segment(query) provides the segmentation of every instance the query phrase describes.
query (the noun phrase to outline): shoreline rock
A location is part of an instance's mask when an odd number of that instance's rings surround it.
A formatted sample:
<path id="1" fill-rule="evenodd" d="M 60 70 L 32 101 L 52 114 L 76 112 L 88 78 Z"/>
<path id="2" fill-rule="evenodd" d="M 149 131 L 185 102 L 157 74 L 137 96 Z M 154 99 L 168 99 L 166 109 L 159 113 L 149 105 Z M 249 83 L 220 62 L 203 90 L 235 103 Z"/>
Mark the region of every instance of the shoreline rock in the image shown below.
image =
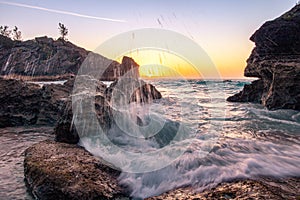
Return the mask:
<path id="1" fill-rule="evenodd" d="M 110 167 L 108 163 L 102 164 L 105 162 L 96 158 L 81 147 L 73 144 L 60 143 L 49 140 L 45 140 L 32 146 L 25 151 L 24 169 L 25 179 L 26 183 L 34 197 L 38 199 L 48 200 L 65 199 L 79 200 L 84 199 L 115 199 L 119 198 L 126 199 L 125 190 L 118 185 L 117 178 L 119 176 L 120 172 Z"/>
<path id="2" fill-rule="evenodd" d="M 272 178 L 266 178 L 265 182 L 258 180 L 237 180 L 235 181 L 222 183 L 215 187 L 210 189 L 207 189 L 202 192 L 197 192 L 190 188 L 185 188 L 177 189 L 165 193 L 155 197 L 147 198 L 147 200 L 170 200 L 177 199 L 177 200 L 194 199 L 208 200 L 223 199 L 243 200 L 252 199 L 274 200 L 291 199 L 300 199 L 300 191 L 299 187 L 300 183 L 300 178 L 286 178 L 284 179 L 280 178 L 276 179 Z"/>
<path id="3" fill-rule="evenodd" d="M 113 82 L 110 87 L 106 88 L 106 85 L 99 81 L 95 80 L 89 80 L 89 77 L 82 76 L 77 78 L 83 80 L 76 80 L 79 84 L 76 89 L 72 95 L 73 97 L 78 96 L 72 99 L 72 101 L 78 100 L 79 102 L 71 102 L 70 98 L 66 103 L 65 106 L 62 110 L 60 119 L 54 131 L 55 135 L 55 140 L 59 142 L 63 142 L 67 143 L 74 144 L 78 143 L 80 139 L 74 124 L 73 123 L 74 121 L 72 103 L 76 103 L 74 104 L 81 109 L 85 110 L 85 114 L 89 115 L 94 113 L 97 118 L 98 122 L 104 131 L 109 130 L 114 122 L 112 113 L 111 100 L 114 90 L 116 90 L 116 95 L 115 99 L 119 100 L 122 99 L 124 94 L 127 89 L 127 87 L 132 88 L 130 87 L 137 88 L 132 91 L 128 90 L 132 94 L 127 94 L 128 98 L 126 102 L 118 102 L 122 105 L 126 103 L 128 104 L 133 102 L 142 103 L 149 103 L 153 102 L 153 100 L 162 98 L 161 93 L 152 85 L 140 80 L 132 78 L 128 79 L 121 79 L 123 80 L 118 86 L 118 81 Z M 79 119 L 81 123 L 86 124 L 90 124 L 90 116 L 88 116 L 83 119 Z M 95 85 L 96 91 L 92 91 L 94 88 L 88 88 L 92 85 Z M 95 105 L 93 111 L 91 104 Z M 81 93 L 84 91 L 88 91 L 89 92 Z M 122 87 L 115 88 L 120 85 Z M 119 95 L 123 96 L 121 97 L 117 95 Z"/>
<path id="4" fill-rule="evenodd" d="M 8 79 L 0 78 L 0 99 L 1 103 L 0 108 L 0 127 L 22 126 L 27 125 L 55 125 L 59 117 L 58 113 L 65 102 L 65 100 L 69 95 L 70 87 L 68 81 L 63 85 L 58 85 L 52 84 L 41 87 L 39 85 L 19 80 L 12 79 Z"/>
<path id="5" fill-rule="evenodd" d="M 300 5 L 296 5 L 295 7 L 275 20 L 269 21 L 264 24 L 251 36 L 250 40 L 254 42 L 256 46 L 253 50 L 248 60 L 244 73 L 245 77 L 256 77 L 260 79 L 251 84 L 244 87 L 243 91 L 227 99 L 228 101 L 235 102 L 249 102 L 260 103 L 269 109 L 289 109 L 300 110 Z"/>

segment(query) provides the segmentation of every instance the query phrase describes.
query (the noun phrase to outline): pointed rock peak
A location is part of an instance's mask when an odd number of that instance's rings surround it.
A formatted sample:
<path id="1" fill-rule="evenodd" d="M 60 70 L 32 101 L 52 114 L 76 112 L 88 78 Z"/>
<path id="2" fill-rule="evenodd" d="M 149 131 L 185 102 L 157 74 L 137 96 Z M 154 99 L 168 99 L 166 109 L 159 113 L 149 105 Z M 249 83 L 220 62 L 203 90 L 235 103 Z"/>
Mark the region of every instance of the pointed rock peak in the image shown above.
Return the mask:
<path id="1" fill-rule="evenodd" d="M 130 57 L 124 56 L 122 59 L 122 65 L 135 67 L 139 67 L 139 64 L 138 64 L 134 61 L 135 60 Z"/>

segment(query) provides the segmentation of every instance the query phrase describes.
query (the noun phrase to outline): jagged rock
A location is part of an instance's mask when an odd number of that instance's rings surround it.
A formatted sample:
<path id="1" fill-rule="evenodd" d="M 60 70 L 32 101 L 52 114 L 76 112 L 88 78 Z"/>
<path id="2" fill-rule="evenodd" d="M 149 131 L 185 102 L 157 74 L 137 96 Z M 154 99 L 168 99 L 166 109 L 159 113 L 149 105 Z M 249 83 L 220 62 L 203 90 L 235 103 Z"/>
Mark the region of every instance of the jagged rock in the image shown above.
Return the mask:
<path id="1" fill-rule="evenodd" d="M 153 101 L 155 99 L 161 99 L 162 97 L 161 93 L 151 84 L 145 82 L 141 84 L 142 86 L 135 90 L 133 95 L 131 97 L 130 102 L 136 102 L 140 103 L 144 102 L 149 103 Z"/>
<path id="2" fill-rule="evenodd" d="M 125 75 L 136 79 L 139 78 L 139 66 L 132 58 L 125 56 L 122 59 L 121 65 L 115 61 L 111 63 L 109 67 L 105 70 L 102 76 L 104 77 L 108 77 L 105 79 L 108 81 L 114 81 L 118 79 L 118 77 L 121 77 Z"/>
<path id="3" fill-rule="evenodd" d="M 300 110 L 300 5 L 297 5 L 291 10 L 275 20 L 267 22 L 258 30 L 250 38 L 256 45 L 247 61 L 247 65 L 244 74 L 248 77 L 258 77 L 259 81 L 253 82 L 250 86 L 246 86 L 242 92 L 232 97 L 228 97 L 228 101 L 249 102 L 260 102 L 269 109 L 278 109 L 282 108 Z"/>
<path id="4" fill-rule="evenodd" d="M 32 146 L 25 151 L 24 169 L 25 179 L 26 183 L 33 195 L 37 199 L 50 200 L 63 199 L 67 200 L 96 199 L 127 199 L 123 189 L 118 185 L 117 178 L 120 173 L 118 170 L 113 169 L 111 165 L 101 160 L 94 157 L 84 149 L 76 145 L 55 142 L 48 140 L 36 144 Z"/>
<path id="5" fill-rule="evenodd" d="M 111 100 L 112 96 L 113 98 L 112 102 L 120 104 L 135 102 L 142 103 L 150 103 L 154 100 L 157 99 L 161 99 L 162 97 L 161 93 L 151 84 L 145 82 L 145 81 L 137 79 L 127 78 L 126 77 L 112 83 L 106 90 L 106 94 L 109 100 Z M 123 101 L 125 100 L 127 102 L 120 102 L 118 101 Z"/>
<path id="6" fill-rule="evenodd" d="M 0 75 L 7 75 L 38 76 L 54 76 L 61 75 L 76 74 L 84 61 L 90 53 L 92 54 L 95 59 L 104 60 L 109 63 L 100 79 L 103 80 L 112 81 L 125 74 L 130 70 L 132 70 L 132 75 L 139 77 L 138 70 L 139 65 L 134 62 L 134 60 L 128 57 L 124 57 L 121 64 L 115 61 L 113 61 L 102 56 L 88 51 L 73 44 L 71 42 L 60 39 L 56 40 L 46 37 L 40 37 L 22 42 L 13 41 L 7 37 L 1 36 L 0 39 Z"/>
<path id="7" fill-rule="evenodd" d="M 99 81 L 91 78 L 90 76 L 81 76 L 76 78 L 75 87 L 72 95 L 74 99 L 68 101 L 62 110 L 61 117 L 55 129 L 55 141 L 74 144 L 79 142 L 79 136 L 76 127 L 73 123 L 77 116 L 74 118 L 72 109 L 78 108 L 85 111 L 79 119 L 79 123 L 82 124 L 87 125 L 91 123 L 91 115 L 95 115 L 101 128 L 105 131 L 109 129 L 114 121 L 113 118 L 112 109 L 111 105 L 114 103 L 125 104 L 135 101 L 142 103 L 150 103 L 154 100 L 162 97 L 159 91 L 152 85 L 141 80 L 129 78 L 124 78 L 120 79 L 121 83 L 119 85 L 117 81 L 113 82 L 110 87 L 106 88 L 106 85 Z M 132 95 L 128 94 L 128 99 L 122 100 L 125 93 L 132 91 Z M 114 100 L 112 103 L 112 96 L 114 92 Z M 131 86 L 135 89 L 130 90 Z M 72 102 L 74 106 L 72 108 Z M 91 124 L 90 128 L 93 127 Z M 93 105 L 95 109 L 93 110 Z"/>
<path id="8" fill-rule="evenodd" d="M 59 120 L 57 125 L 54 130 L 55 136 L 55 140 L 59 142 L 63 142 L 67 143 L 74 144 L 78 143 L 80 139 L 74 123 L 73 113 L 73 109 L 76 109 L 76 105 L 80 109 L 86 111 L 83 113 L 87 116 L 81 116 L 80 122 L 88 124 L 90 123 L 90 115 L 94 114 L 97 118 L 98 122 L 103 129 L 109 128 L 111 123 L 110 116 L 110 108 L 105 95 L 106 85 L 99 81 L 92 78 L 88 76 L 80 76 L 82 77 L 77 77 L 76 88 L 73 89 L 72 94 L 73 99 L 69 98 L 65 105 L 60 114 L 61 118 Z M 72 102 L 74 106 L 72 108 Z"/>

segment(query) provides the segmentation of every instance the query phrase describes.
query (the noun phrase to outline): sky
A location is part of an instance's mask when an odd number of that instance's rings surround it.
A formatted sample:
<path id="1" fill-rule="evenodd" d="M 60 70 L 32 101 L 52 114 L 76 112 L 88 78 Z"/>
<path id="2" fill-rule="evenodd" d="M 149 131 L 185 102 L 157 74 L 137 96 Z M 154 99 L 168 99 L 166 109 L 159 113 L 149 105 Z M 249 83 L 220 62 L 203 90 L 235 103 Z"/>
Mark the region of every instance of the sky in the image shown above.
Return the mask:
<path id="1" fill-rule="evenodd" d="M 0 25 L 7 25 L 11 28 L 17 26 L 22 32 L 23 40 L 45 35 L 55 38 L 59 38 L 58 23 L 64 23 L 69 30 L 68 40 L 82 47 L 92 51 L 104 42 L 115 36 L 130 31 L 147 28 L 153 28 L 173 31 L 183 35 L 197 44 L 205 51 L 214 64 L 222 78 L 242 78 L 247 59 L 255 45 L 249 39 L 252 34 L 265 22 L 279 16 L 290 9 L 296 4 L 297 0 L 184 0 L 97 0 L 20 0 L 0 1 Z M 155 73 L 156 66 L 150 64 L 166 65 L 174 70 L 187 76 L 192 76 L 192 67 L 188 66 L 186 60 L 169 55 L 161 56 L 162 52 L 147 51 L 139 54 L 135 53 L 130 54 L 141 66 L 141 73 L 145 76 L 150 73 Z M 170 72 L 161 70 L 160 75 L 165 75 Z M 174 62 L 166 62 L 161 59 L 172 60 Z"/>

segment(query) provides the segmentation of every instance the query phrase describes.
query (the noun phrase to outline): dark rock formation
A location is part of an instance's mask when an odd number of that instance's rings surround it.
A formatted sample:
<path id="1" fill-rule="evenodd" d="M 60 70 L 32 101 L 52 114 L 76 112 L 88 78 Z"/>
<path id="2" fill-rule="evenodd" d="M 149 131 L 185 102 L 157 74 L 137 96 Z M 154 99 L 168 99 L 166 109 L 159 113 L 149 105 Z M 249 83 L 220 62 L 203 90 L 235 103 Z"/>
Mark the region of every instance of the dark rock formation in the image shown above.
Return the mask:
<path id="1" fill-rule="evenodd" d="M 121 77 L 125 75 L 136 79 L 139 78 L 139 66 L 132 58 L 125 56 L 124 56 L 122 60 L 121 64 L 115 61 L 111 63 L 107 69 L 104 72 L 102 76 L 102 77 L 106 77 L 105 80 L 110 81 L 114 81 L 118 79 L 118 77 Z"/>
<path id="2" fill-rule="evenodd" d="M 52 38 L 44 37 L 35 38 L 35 39 L 22 42 L 13 41 L 7 37 L 1 36 L 0 39 L 0 75 L 7 75 L 38 76 L 52 76 L 72 74 L 77 74 L 77 73 L 83 62 L 87 57 L 90 52 L 71 43 L 62 39 L 54 40 Z M 119 77 L 127 73 L 130 70 L 134 68 L 135 76 L 139 76 L 138 71 L 139 65 L 135 63 L 133 59 L 126 57 L 124 57 L 121 64 L 106 58 L 98 54 L 93 53 L 97 60 L 106 60 L 109 64 L 100 79 L 110 81 L 115 80 Z"/>
<path id="3" fill-rule="evenodd" d="M 273 199 L 271 200 L 294 199 L 298 199 L 300 196 L 300 192 L 299 188 L 300 182 L 299 178 L 274 179 L 269 178 L 263 181 L 255 180 L 246 180 L 236 181 L 229 183 L 223 183 L 218 185 L 217 187 L 200 192 L 193 191 L 191 188 L 187 188 L 177 189 L 173 191 L 167 192 L 159 196 L 146 199 L 149 200 L 155 200 L 176 199 L 180 200 L 191 199 L 212 200 L 219 199 L 227 199 L 240 200 L 257 199 L 266 200 Z"/>
<path id="4" fill-rule="evenodd" d="M 64 104 L 65 101 L 68 96 L 71 89 L 67 82 L 63 85 L 56 85 L 52 84 L 41 87 L 39 85 L 18 80 L 0 78 L 0 127 L 18 126 L 31 125 L 54 125 L 59 117 L 58 113 Z"/>
<path id="5" fill-rule="evenodd" d="M 161 99 L 162 97 L 161 93 L 151 84 L 143 82 L 140 87 L 136 89 L 130 99 L 130 102 L 135 102 L 142 103 L 144 102 L 149 103 L 156 99 Z"/>
<path id="6" fill-rule="evenodd" d="M 49 200 L 66 199 L 74 200 L 89 199 L 125 199 L 124 190 L 118 185 L 117 178 L 120 172 L 111 168 L 109 164 L 94 157 L 84 149 L 76 145 L 55 142 L 47 140 L 36 144 L 26 150 L 25 153 L 24 168 L 25 180 L 34 197 L 37 199 Z"/>
<path id="7" fill-rule="evenodd" d="M 113 99 L 112 101 L 119 104 L 135 102 L 142 103 L 149 103 L 153 102 L 153 100 L 157 99 L 161 99 L 162 97 L 161 93 L 151 84 L 144 82 L 146 81 L 136 79 L 128 78 L 125 77 L 121 79 L 114 82 L 107 88 L 106 93 L 108 99 L 111 100 L 111 99 L 113 95 Z M 118 101 L 123 101 L 125 100 L 127 102 L 120 102 Z"/>
<path id="8" fill-rule="evenodd" d="M 151 103 L 154 99 L 158 99 L 162 97 L 159 91 L 152 85 L 141 80 L 122 78 L 119 85 L 117 80 L 107 88 L 104 84 L 97 80 L 91 79 L 87 76 L 83 76 L 81 77 L 77 77 L 77 86 L 74 90 L 72 96 L 77 98 L 73 98 L 73 104 L 86 112 L 83 113 L 87 116 L 81 116 L 80 123 L 89 124 L 92 115 L 94 114 L 97 118 L 99 124 L 104 131 L 108 130 L 114 122 L 113 117 L 111 104 L 116 103 L 120 104 L 129 103 L 135 101 L 139 103 Z M 55 129 L 55 140 L 59 142 L 64 142 L 74 144 L 79 142 L 79 137 L 75 126 L 73 123 L 75 118 L 73 117 L 72 104 L 71 99 L 62 110 L 61 117 Z M 111 100 L 113 94 L 114 96 L 114 101 Z M 125 92 L 131 92 L 133 94 L 128 94 Z M 130 90 L 131 86 L 135 89 Z M 127 94 L 127 96 L 122 96 Z M 93 110 L 93 105 L 95 109 Z"/>
<path id="9" fill-rule="evenodd" d="M 261 103 L 262 90 L 261 90 L 263 87 L 263 81 L 261 80 L 255 80 L 257 81 L 253 81 L 250 85 L 245 85 L 243 89 L 240 93 L 233 95 L 235 96 L 228 97 L 227 101 L 234 102 L 246 102 Z"/>
<path id="10" fill-rule="evenodd" d="M 259 81 L 254 81 L 250 86 L 246 86 L 242 92 L 238 94 L 228 98 L 228 101 L 249 102 L 260 102 L 269 109 L 280 109 L 280 108 L 300 110 L 300 5 L 297 5 L 291 10 L 275 20 L 267 22 L 258 30 L 250 38 L 256 45 L 247 61 L 247 65 L 244 74 L 248 77 L 255 77 L 259 78 Z"/>
<path id="11" fill-rule="evenodd" d="M 33 40 L 29 40 L 27 41 L 14 43 L 11 49 L 9 49 L 9 55 L 1 55 L 0 61 L 1 75 L 14 74 L 26 75 L 30 76 L 53 75 L 69 74 L 76 73 L 80 66 L 83 61 L 89 52 L 82 48 L 78 47 L 70 42 L 65 41 L 60 39 L 56 40 L 46 37 L 40 37 Z M 2 42 L 0 40 L 0 45 Z"/>
<path id="12" fill-rule="evenodd" d="M 60 114 L 61 118 L 59 120 L 57 125 L 54 130 L 55 136 L 55 140 L 59 142 L 63 142 L 73 144 L 79 143 L 79 136 L 76 129 L 75 125 L 73 124 L 74 120 L 73 113 L 72 109 L 76 109 L 76 106 L 85 111 L 86 116 L 82 116 L 83 119 L 79 119 L 84 123 L 89 124 L 90 116 L 88 115 L 94 114 L 97 118 L 99 124 L 105 129 L 109 128 L 111 122 L 110 115 L 110 107 L 106 99 L 105 93 L 106 85 L 99 81 L 94 79 L 88 76 L 84 76 L 80 77 L 77 77 L 77 82 L 74 84 L 77 85 L 72 92 L 73 99 L 69 98 L 65 105 Z M 73 102 L 74 107 L 72 107 L 72 100 Z M 92 91 L 93 88 L 96 91 Z"/>

